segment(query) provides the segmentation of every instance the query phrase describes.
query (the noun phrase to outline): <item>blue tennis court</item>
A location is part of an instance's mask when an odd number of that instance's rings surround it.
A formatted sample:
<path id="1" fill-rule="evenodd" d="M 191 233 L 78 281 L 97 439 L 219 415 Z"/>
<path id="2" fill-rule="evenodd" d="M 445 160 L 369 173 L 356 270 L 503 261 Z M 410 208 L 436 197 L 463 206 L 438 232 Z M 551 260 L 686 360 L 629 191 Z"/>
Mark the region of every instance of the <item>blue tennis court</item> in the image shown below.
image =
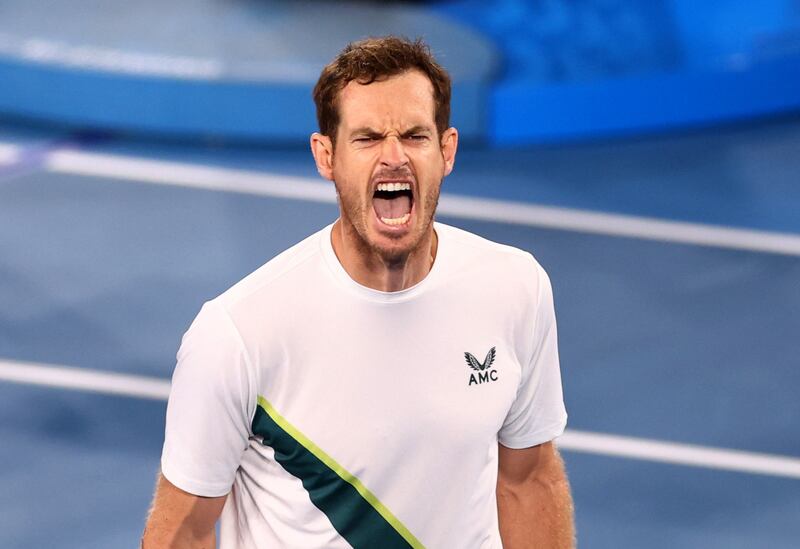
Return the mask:
<path id="1" fill-rule="evenodd" d="M 470 146 L 461 151 L 454 174 L 445 183 L 440 220 L 533 252 L 550 274 L 554 285 L 565 393 L 570 420 L 562 447 L 574 493 L 579 543 L 590 548 L 794 548 L 800 538 L 800 362 L 800 186 L 800 121 L 787 119 L 665 137 L 495 151 Z M 316 175 L 309 152 L 299 147 L 241 147 L 155 142 L 43 130 L 9 123 L 0 126 L 0 381 L 2 484 L 0 495 L 0 547 L 106 548 L 136 546 L 149 505 L 163 439 L 164 389 L 172 370 L 179 339 L 202 304 L 288 246 L 336 219 L 334 195 Z M 673 457 L 648 456 L 637 444 L 663 444 Z M 80 371 L 96 377 L 70 388 Z M 13 373 L 41 368 L 45 379 Z M 711 451 L 689 464 L 697 448 Z"/>

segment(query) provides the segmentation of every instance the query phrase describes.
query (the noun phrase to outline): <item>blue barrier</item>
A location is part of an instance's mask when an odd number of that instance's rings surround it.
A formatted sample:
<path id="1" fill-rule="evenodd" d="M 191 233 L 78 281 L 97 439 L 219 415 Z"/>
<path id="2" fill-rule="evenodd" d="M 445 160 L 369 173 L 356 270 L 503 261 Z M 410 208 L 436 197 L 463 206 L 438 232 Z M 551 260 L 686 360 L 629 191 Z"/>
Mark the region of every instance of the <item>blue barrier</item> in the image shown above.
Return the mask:
<path id="1" fill-rule="evenodd" d="M 489 141 L 497 145 L 513 145 L 616 136 L 710 124 L 795 110 L 800 109 L 800 58 L 791 58 L 761 64 L 747 70 L 671 73 L 592 82 L 559 84 L 520 83 L 498 84 L 490 97 L 490 118 Z"/>
<path id="2" fill-rule="evenodd" d="M 215 135 L 243 139 L 305 139 L 316 124 L 309 86 L 288 84 L 268 86 L 244 83 L 235 84 L 217 81 L 158 78 L 144 78 L 122 74 L 77 70 L 47 65 L 33 64 L 0 59 L 0 110 L 22 116 L 84 127 L 139 132 L 152 132 L 175 136 Z"/>

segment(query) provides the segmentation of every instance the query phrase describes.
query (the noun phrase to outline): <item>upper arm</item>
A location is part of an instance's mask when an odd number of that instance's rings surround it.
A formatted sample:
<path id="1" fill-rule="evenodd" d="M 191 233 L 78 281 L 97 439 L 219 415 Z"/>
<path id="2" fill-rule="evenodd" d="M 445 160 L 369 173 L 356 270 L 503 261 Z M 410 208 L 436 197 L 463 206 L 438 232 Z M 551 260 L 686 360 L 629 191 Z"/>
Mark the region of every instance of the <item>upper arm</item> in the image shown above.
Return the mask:
<path id="1" fill-rule="evenodd" d="M 562 434 L 567 418 L 562 389 L 558 351 L 556 322 L 551 285 L 545 271 L 531 258 L 537 286 L 530 288 L 531 296 L 530 313 L 524 324 L 522 339 L 529 342 L 529 346 L 521 347 L 517 353 L 521 362 L 521 373 L 517 394 L 498 433 L 498 440 L 508 448 L 530 448 L 552 440 Z"/>
<path id="2" fill-rule="evenodd" d="M 250 443 L 251 423 L 256 408 L 257 392 L 254 370 L 249 360 L 247 350 L 226 310 L 216 302 L 208 302 L 201 310 L 182 340 L 174 373 L 167 407 L 164 444 L 161 459 L 161 471 L 175 485 L 191 493 L 211 497 L 222 496 L 230 491 L 243 455 Z"/>
<path id="3" fill-rule="evenodd" d="M 184 548 L 211 549 L 215 548 L 215 524 L 220 515 L 227 496 L 213 497 L 204 497 L 191 494 L 180 489 L 167 480 L 163 475 L 159 475 L 154 499 L 144 532 L 142 545 L 142 549 Z"/>

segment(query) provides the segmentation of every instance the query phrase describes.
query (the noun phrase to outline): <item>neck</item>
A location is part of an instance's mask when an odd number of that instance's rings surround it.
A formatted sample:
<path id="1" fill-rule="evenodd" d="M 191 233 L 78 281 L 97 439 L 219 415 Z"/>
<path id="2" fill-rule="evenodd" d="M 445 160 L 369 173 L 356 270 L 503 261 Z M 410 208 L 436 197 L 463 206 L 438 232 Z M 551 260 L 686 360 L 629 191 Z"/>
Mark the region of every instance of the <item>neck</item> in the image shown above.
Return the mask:
<path id="1" fill-rule="evenodd" d="M 407 255 L 389 260 L 365 244 L 351 227 L 349 231 L 340 218 L 334 225 L 332 231 L 332 246 L 339 261 L 350 277 L 359 284 L 378 291 L 393 292 L 404 290 L 422 281 L 431 270 L 438 246 L 438 240 L 432 224 L 416 248 Z"/>

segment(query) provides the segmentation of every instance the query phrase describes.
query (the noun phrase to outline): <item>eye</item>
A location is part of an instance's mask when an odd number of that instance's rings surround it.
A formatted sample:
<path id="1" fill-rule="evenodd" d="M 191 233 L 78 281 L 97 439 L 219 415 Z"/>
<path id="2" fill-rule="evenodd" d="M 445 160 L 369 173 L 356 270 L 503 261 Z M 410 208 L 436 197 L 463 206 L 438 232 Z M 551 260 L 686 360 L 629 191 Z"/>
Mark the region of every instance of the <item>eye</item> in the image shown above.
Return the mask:
<path id="1" fill-rule="evenodd" d="M 420 142 L 428 140 L 428 136 L 424 134 L 413 134 L 408 137 L 411 141 L 415 141 Z"/>

